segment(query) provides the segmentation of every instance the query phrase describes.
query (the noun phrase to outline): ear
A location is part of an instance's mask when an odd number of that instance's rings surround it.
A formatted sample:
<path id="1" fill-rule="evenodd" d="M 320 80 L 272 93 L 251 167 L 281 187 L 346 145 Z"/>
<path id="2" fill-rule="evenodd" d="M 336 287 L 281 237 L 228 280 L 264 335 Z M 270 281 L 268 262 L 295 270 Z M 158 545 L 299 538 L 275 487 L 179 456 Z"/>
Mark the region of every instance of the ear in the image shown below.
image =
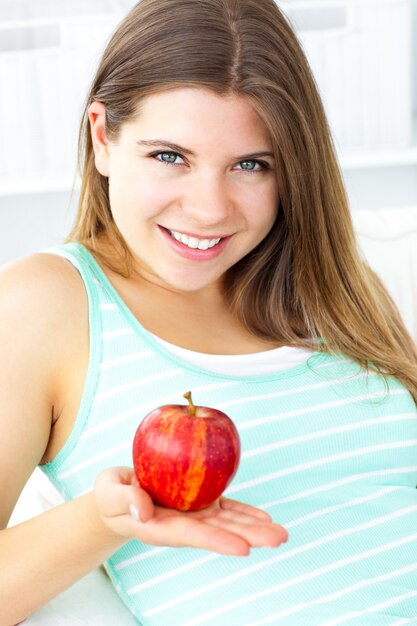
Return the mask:
<path id="1" fill-rule="evenodd" d="M 109 148 L 108 141 L 106 137 L 105 122 L 105 105 L 101 102 L 95 101 L 91 103 L 88 109 L 88 115 L 93 146 L 95 157 L 95 165 L 100 174 L 106 177 L 109 177 Z"/>

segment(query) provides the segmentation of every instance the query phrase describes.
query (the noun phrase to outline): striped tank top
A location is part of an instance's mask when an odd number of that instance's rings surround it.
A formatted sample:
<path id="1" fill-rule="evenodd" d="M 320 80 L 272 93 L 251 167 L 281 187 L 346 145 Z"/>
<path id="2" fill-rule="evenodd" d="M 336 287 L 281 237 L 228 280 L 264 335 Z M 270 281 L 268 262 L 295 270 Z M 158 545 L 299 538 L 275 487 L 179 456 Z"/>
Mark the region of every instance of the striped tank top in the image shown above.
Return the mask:
<path id="1" fill-rule="evenodd" d="M 225 494 L 264 509 L 289 531 L 289 541 L 277 549 L 254 549 L 247 558 L 226 557 L 198 549 L 154 547 L 132 539 L 106 561 L 105 566 L 118 593 L 142 626 L 260 626 L 266 624 L 281 626 L 384 626 L 417 625 L 417 410 L 411 396 L 398 380 L 367 373 L 355 363 L 343 357 L 313 352 L 307 362 L 280 371 L 252 376 L 228 375 L 210 372 L 181 360 L 152 337 L 128 309 L 89 252 L 81 245 L 72 243 L 50 250 L 69 259 L 78 270 L 88 293 L 90 328 L 90 359 L 83 395 L 74 427 L 59 455 L 41 468 L 66 499 L 73 499 L 91 490 L 96 475 L 107 466 L 132 465 L 131 448 L 135 431 L 142 417 L 159 405 L 183 403 L 182 393 L 192 389 L 195 404 L 216 407 L 231 416 L 239 431 L 243 450 L 239 470 Z"/>

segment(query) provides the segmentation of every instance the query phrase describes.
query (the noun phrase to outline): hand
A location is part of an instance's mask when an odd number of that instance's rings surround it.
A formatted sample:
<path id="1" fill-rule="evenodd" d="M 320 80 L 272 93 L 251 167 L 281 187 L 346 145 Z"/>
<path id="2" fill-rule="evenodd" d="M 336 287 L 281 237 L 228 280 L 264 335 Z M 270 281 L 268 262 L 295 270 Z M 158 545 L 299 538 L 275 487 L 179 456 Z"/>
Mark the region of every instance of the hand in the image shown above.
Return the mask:
<path id="1" fill-rule="evenodd" d="M 136 538 L 145 543 L 153 545 L 176 547 L 191 547 L 210 550 L 224 555 L 244 556 L 249 554 L 251 548 L 264 546 L 277 547 L 287 540 L 287 533 L 284 528 L 274 523 L 268 514 L 254 507 L 237 501 L 222 497 L 203 510 L 192 512 L 181 512 L 155 505 L 149 495 L 138 484 L 132 469 L 124 467 L 106 469 L 97 477 L 94 488 L 98 510 L 105 525 L 116 534 L 130 538 Z"/>

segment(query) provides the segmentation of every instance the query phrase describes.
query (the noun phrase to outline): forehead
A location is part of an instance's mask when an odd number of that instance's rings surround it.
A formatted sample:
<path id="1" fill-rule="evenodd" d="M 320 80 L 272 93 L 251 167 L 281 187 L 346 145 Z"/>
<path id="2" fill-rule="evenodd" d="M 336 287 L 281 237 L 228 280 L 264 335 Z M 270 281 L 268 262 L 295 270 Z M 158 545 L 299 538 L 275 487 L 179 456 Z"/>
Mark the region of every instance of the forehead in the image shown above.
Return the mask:
<path id="1" fill-rule="evenodd" d="M 220 95 L 204 88 L 187 87 L 166 90 L 147 96 L 140 101 L 136 115 L 130 123 L 135 126 L 137 132 L 155 134 L 159 137 L 165 137 L 173 140 L 182 138 L 197 141 L 199 137 L 216 142 L 233 139 L 236 143 L 258 143 L 257 148 L 266 147 L 271 147 L 269 135 L 265 125 L 247 97 L 237 94 Z M 140 139 L 154 139 L 154 137 L 141 136 Z"/>

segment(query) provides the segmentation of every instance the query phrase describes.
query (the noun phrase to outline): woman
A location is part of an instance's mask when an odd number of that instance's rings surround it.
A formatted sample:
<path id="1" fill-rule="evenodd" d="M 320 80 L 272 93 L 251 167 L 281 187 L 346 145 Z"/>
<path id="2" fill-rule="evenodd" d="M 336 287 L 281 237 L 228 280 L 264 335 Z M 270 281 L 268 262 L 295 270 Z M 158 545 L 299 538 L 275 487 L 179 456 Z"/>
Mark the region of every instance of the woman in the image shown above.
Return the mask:
<path id="1" fill-rule="evenodd" d="M 67 244 L 4 268 L 0 287 L 7 296 L 1 313 L 2 345 L 8 367 L 2 378 L 1 508 L 4 527 L 24 482 L 38 463 L 67 500 L 65 504 L 18 527 L 2 531 L 0 601 L 4 624 L 15 623 L 103 561 L 116 588 L 141 625 L 321 624 L 351 623 L 387 625 L 416 622 L 417 410 L 416 350 L 387 294 L 357 252 L 344 191 L 320 100 L 301 48 L 283 15 L 271 0 L 143 0 L 134 7 L 108 43 L 88 97 L 80 139 L 82 186 L 78 214 Z M 242 440 L 242 462 L 227 495 L 200 513 L 178 513 L 155 505 L 136 482 L 130 468 L 132 437 L 142 416 L 160 404 L 175 403 L 190 388 L 196 403 L 223 409 L 236 423 Z"/>

